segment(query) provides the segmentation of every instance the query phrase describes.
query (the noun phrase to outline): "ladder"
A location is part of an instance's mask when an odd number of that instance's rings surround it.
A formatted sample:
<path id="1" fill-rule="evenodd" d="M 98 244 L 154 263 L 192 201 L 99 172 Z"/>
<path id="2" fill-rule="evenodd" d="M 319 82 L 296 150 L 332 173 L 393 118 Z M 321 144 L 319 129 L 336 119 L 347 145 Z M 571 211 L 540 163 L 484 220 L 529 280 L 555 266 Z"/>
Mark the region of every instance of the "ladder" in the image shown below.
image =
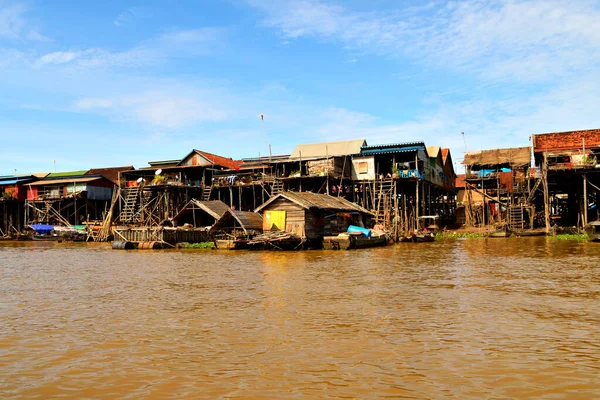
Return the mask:
<path id="1" fill-rule="evenodd" d="M 119 216 L 120 222 L 124 223 L 133 222 L 135 210 L 137 203 L 140 190 L 140 186 L 135 186 L 137 187 L 133 187 L 122 189 L 123 198 L 124 200 L 123 207 Z"/>
<path id="2" fill-rule="evenodd" d="M 202 200 L 205 201 L 209 201 L 212 190 L 212 186 L 204 186 L 202 196 Z"/>
<path id="3" fill-rule="evenodd" d="M 271 189 L 271 196 L 274 196 L 284 191 L 284 183 L 280 180 L 275 179 L 273 182 Z"/>
<path id="4" fill-rule="evenodd" d="M 391 216 L 393 195 L 394 195 L 394 179 L 384 179 L 379 181 L 378 189 L 375 194 L 376 206 L 376 218 L 377 224 L 381 224 L 385 227 L 389 227 L 391 223 L 390 216 Z"/>
<path id="5" fill-rule="evenodd" d="M 524 213 L 523 206 L 519 205 L 511 205 L 509 208 L 509 228 L 512 230 L 524 230 Z"/>

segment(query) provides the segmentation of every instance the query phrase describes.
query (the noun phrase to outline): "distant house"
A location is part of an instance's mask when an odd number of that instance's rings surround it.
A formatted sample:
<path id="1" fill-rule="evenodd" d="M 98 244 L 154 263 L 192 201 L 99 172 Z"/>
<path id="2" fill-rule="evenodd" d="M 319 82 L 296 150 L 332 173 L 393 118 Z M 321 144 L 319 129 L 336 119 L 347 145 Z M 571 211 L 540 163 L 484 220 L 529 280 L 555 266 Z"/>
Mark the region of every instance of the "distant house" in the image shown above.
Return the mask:
<path id="1" fill-rule="evenodd" d="M 33 221 L 64 224 L 78 224 L 87 219 L 94 220 L 103 219 L 103 212 L 109 208 L 115 183 L 101 175 L 87 175 L 88 170 L 47 174 L 45 178 L 28 184 L 26 204 L 27 221 Z"/>
<path id="2" fill-rule="evenodd" d="M 356 204 L 339 197 L 308 192 L 284 192 L 276 195 L 255 210 L 255 212 L 263 214 L 263 227 L 265 231 L 276 229 L 292 233 L 309 240 L 320 240 L 325 236 L 336 235 L 347 230 L 349 225 L 367 226 L 374 214 Z"/>
<path id="3" fill-rule="evenodd" d="M 87 174 L 88 170 L 83 171 L 78 171 L 55 173 L 48 174 L 44 179 L 28 184 L 27 200 L 51 200 L 83 195 L 89 200 L 111 200 L 114 182 L 101 175 L 91 175 Z"/>
<path id="4" fill-rule="evenodd" d="M 590 130 L 573 131 L 537 134 L 533 134 L 532 137 L 533 148 L 536 164 L 541 166 L 544 156 L 548 164 L 549 170 L 555 170 L 594 169 L 600 162 L 600 129 L 592 129 Z"/>
<path id="5" fill-rule="evenodd" d="M 535 209 L 530 203 L 531 198 L 530 193 L 529 170 L 531 162 L 531 147 L 521 147 L 471 151 L 466 152 L 463 160 L 467 173 L 465 177 L 466 191 L 466 196 L 461 198 L 467 207 L 475 204 L 474 193 L 479 194 L 483 206 L 480 217 L 474 214 L 474 221 L 467 221 L 467 224 L 477 223 L 488 224 L 507 222 L 513 230 L 522 230 L 527 226 L 532 228 Z M 470 195 L 472 204 L 468 204 Z"/>
<path id="6" fill-rule="evenodd" d="M 398 178 L 411 180 L 426 179 L 426 167 L 429 172 L 429 157 L 426 146 L 423 142 L 413 142 L 409 143 L 401 143 L 380 145 L 362 146 L 360 154 L 353 157 L 352 161 L 353 165 L 352 178 L 359 181 L 367 181 L 376 179 L 376 177 L 381 177 L 392 176 L 395 172 Z"/>
<path id="7" fill-rule="evenodd" d="M 13 175 L 11 176 L 4 176 L 0 177 L 0 236 L 7 235 L 22 230 L 24 226 L 24 205 L 27 195 L 27 184 L 39 179 L 35 176 L 31 175 Z"/>
<path id="8" fill-rule="evenodd" d="M 24 201 L 27 196 L 27 189 L 26 185 L 38 179 L 32 175 L 14 175 L 12 176 L 0 176 L 0 201 L 5 200 L 9 200 Z"/>
<path id="9" fill-rule="evenodd" d="M 577 226 L 584 225 L 590 221 L 600 218 L 597 205 L 600 194 L 600 135 L 600 129 L 583 130 L 536 134 L 532 134 L 532 140 L 535 163 L 539 168 L 541 177 L 547 180 L 548 193 L 546 206 L 548 211 L 547 226 L 551 223 L 566 226 Z"/>

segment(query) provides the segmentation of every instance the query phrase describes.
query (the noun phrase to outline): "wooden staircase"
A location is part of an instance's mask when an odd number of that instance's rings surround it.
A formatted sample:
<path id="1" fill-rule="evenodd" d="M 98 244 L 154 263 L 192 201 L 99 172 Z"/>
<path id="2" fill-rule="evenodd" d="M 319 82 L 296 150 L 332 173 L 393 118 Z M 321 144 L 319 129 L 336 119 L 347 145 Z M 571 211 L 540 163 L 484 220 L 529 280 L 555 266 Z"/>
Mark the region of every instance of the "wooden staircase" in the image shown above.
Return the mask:
<path id="1" fill-rule="evenodd" d="M 524 210 L 522 205 L 511 205 L 508 210 L 509 214 L 509 228 L 512 230 L 524 230 Z"/>
<path id="2" fill-rule="evenodd" d="M 392 208 L 395 184 L 393 179 L 383 179 L 378 182 L 377 188 L 375 193 L 376 217 L 377 224 L 381 224 L 385 227 L 391 226 L 391 220 Z"/>
<path id="3" fill-rule="evenodd" d="M 271 189 L 271 196 L 274 196 L 284 191 L 284 183 L 280 180 L 275 179 L 272 184 Z"/>
<path id="4" fill-rule="evenodd" d="M 123 223 L 127 223 L 134 222 L 135 211 L 140 191 L 140 185 L 135 187 L 126 188 L 121 190 L 124 200 L 123 207 L 119 216 L 119 220 Z"/>
<path id="5" fill-rule="evenodd" d="M 210 200 L 210 196 L 212 192 L 212 186 L 208 185 L 210 186 L 204 186 L 202 196 L 202 200 L 204 201 L 208 201 Z"/>

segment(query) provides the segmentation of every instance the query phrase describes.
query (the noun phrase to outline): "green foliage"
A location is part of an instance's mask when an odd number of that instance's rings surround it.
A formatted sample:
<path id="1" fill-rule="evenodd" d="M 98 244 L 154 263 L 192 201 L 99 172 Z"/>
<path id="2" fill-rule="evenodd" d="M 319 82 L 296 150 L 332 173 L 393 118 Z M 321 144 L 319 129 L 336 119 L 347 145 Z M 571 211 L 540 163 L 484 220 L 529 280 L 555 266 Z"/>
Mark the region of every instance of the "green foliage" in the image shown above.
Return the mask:
<path id="1" fill-rule="evenodd" d="M 9 187 L 5 189 L 5 190 L 2 194 L 2 198 L 8 200 L 16 198 L 16 189 L 12 187 Z"/>
<path id="2" fill-rule="evenodd" d="M 558 234 L 560 235 L 550 236 L 551 239 L 556 240 L 562 240 L 581 241 L 587 241 L 590 239 L 588 235 L 582 234 Z"/>
<path id="3" fill-rule="evenodd" d="M 213 242 L 201 242 L 199 243 L 186 243 L 181 245 L 181 248 L 186 249 L 214 249 L 215 247 L 215 243 Z"/>

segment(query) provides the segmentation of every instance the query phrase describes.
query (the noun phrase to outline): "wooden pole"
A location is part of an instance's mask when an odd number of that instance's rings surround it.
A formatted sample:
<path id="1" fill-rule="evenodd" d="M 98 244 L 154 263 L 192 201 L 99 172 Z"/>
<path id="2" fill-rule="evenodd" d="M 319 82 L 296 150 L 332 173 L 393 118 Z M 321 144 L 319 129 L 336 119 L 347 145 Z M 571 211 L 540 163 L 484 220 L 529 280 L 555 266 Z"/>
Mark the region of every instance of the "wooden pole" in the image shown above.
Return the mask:
<path id="1" fill-rule="evenodd" d="M 544 211 L 545 217 L 546 233 L 550 233 L 550 211 L 549 198 L 548 183 L 547 172 L 548 168 L 547 155 L 544 151 L 543 155 L 542 170 L 542 180 L 544 200 Z"/>
<path id="2" fill-rule="evenodd" d="M 587 188 L 587 177 L 585 172 L 583 175 L 583 226 L 587 225 L 588 221 L 588 209 Z"/>

